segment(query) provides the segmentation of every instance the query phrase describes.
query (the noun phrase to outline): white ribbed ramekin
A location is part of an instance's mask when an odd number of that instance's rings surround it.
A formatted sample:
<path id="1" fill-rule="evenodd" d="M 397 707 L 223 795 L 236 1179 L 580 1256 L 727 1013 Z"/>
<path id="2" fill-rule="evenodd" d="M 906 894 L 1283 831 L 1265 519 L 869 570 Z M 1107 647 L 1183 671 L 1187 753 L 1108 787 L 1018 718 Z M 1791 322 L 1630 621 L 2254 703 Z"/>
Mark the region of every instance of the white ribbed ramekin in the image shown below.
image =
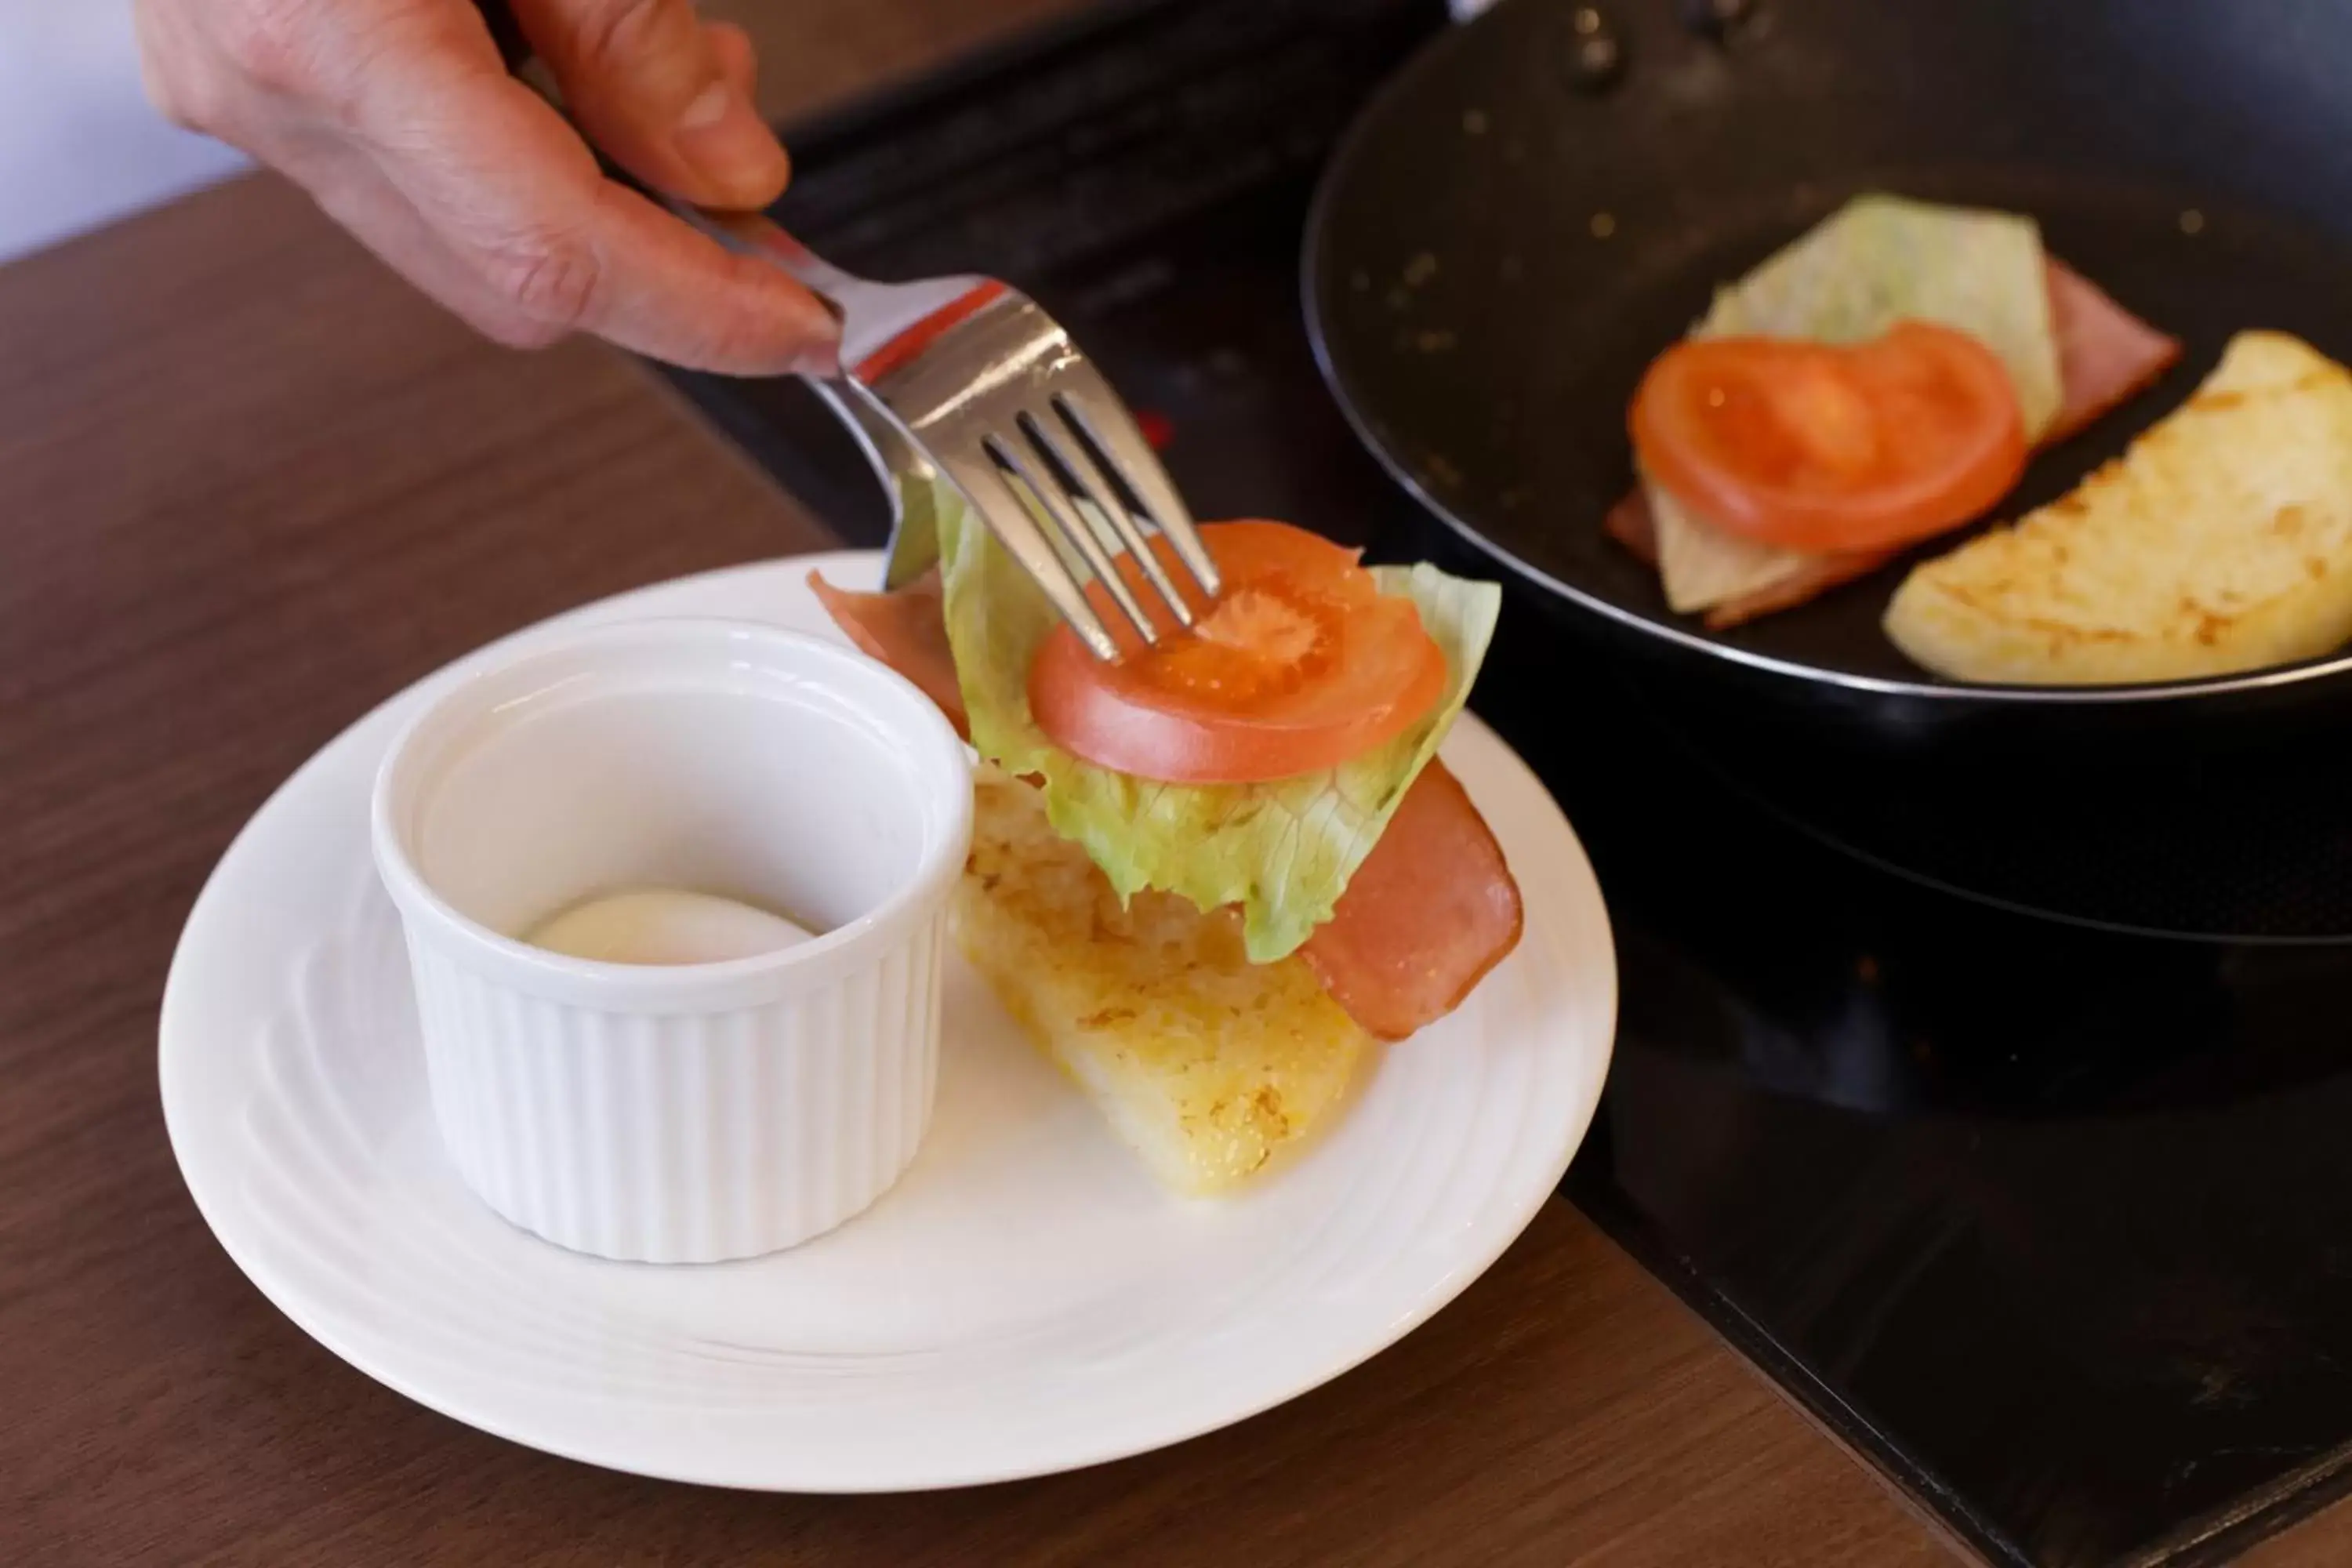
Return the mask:
<path id="1" fill-rule="evenodd" d="M 971 793 L 966 751 L 933 705 L 904 679 L 855 652 L 794 634 L 735 623 L 673 621 L 608 626 L 473 672 L 443 691 L 398 737 L 376 780 L 372 832 L 379 873 L 400 910 L 411 958 L 435 1111 L 446 1150 L 468 1185 L 505 1218 L 562 1246 L 607 1258 L 659 1262 L 715 1261 L 787 1247 L 844 1222 L 880 1197 L 911 1163 L 928 1124 L 936 1077 L 943 910 L 969 845 Z M 722 894 L 787 913 L 821 935 L 803 944 L 723 963 L 651 967 L 577 960 L 529 946 L 513 936 L 585 899 L 647 886 Z"/>

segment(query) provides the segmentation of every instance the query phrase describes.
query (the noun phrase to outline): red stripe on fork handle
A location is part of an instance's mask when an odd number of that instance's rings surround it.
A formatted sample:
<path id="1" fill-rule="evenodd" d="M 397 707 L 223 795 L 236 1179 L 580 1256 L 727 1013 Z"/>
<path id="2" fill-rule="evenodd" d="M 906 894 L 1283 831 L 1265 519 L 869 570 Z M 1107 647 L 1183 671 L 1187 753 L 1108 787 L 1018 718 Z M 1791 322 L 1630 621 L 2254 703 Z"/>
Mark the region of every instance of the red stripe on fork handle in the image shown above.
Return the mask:
<path id="1" fill-rule="evenodd" d="M 979 284 L 903 331 L 859 361 L 849 372 L 861 383 L 869 386 L 920 355 L 945 332 L 1008 292 L 1003 282 L 990 279 Z"/>

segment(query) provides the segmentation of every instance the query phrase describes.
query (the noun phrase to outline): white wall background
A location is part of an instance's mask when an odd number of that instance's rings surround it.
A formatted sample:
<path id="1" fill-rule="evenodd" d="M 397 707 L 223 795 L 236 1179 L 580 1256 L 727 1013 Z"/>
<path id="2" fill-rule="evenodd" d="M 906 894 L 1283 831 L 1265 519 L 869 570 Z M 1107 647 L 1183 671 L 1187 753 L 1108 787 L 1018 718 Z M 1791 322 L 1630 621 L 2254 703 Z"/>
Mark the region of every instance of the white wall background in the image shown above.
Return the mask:
<path id="1" fill-rule="evenodd" d="M 239 156 L 220 144 L 171 128 L 147 107 L 140 85 L 128 0 L 0 0 L 0 261 L 12 258 L 232 173 L 244 165 Z"/>

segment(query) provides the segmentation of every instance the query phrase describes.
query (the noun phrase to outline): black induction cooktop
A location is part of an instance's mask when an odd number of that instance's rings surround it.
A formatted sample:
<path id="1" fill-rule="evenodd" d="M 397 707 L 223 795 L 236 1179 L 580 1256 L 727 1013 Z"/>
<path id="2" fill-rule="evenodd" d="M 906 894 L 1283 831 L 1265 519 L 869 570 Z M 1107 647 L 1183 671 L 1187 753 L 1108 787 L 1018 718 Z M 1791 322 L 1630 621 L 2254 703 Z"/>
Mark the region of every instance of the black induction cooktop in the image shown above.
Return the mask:
<path id="1" fill-rule="evenodd" d="M 1474 704 L 1547 778 L 1597 864 L 1621 944 L 1622 1026 L 1602 1110 L 1562 1190 L 1789 1391 L 1990 1560 L 2040 1565 L 2215 1562 L 2343 1490 L 2352 1449 L 2352 759 L 2182 771 L 2122 801 L 2070 797 L 2065 779 L 2012 780 L 2005 813 L 1967 811 L 1998 783 L 1885 775 L 1786 746 L 1577 644 L 1552 605 L 1516 592 Z M 1390 557 L 1433 555 L 1475 571 L 1357 446 L 1318 380 L 1300 321 L 1297 247 L 1315 174 L 1334 137 L 1379 79 L 1446 20 L 1434 0 L 1148 0 L 1106 7 L 793 136 L 799 176 L 778 215 L 823 251 L 877 277 L 994 271 L 1033 290 L 1171 436 L 1165 458 L 1200 514 L 1286 516 Z M 801 385 L 676 376 L 680 388 L 743 447 L 855 542 L 881 542 L 884 502 L 855 448 Z"/>

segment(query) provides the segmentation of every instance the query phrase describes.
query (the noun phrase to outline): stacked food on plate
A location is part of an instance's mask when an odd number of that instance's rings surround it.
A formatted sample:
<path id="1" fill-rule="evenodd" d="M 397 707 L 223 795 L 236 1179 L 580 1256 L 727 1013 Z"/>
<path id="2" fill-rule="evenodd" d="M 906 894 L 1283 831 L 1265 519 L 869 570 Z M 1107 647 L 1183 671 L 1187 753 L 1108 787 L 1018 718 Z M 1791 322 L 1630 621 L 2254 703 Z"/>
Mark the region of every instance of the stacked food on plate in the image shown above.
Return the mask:
<path id="1" fill-rule="evenodd" d="M 973 849 L 952 920 L 960 946 L 1038 1044 L 1079 1084 L 1165 1184 L 1189 1194 L 1224 1191 L 1275 1163 L 1333 1117 L 1371 1042 L 1400 1039 L 1451 1013 L 1520 938 L 1520 895 L 1492 832 L 1436 753 L 1475 679 L 1497 616 L 1500 590 L 1422 567 L 1364 568 L 1353 552 L 1287 524 L 1247 521 L 1202 528 L 1223 583 L 1215 603 L 1195 602 L 1200 626 L 1146 648 L 1129 628 L 1118 661 L 1094 658 L 1012 557 L 943 489 L 915 499 L 938 518 L 939 569 L 898 593 L 865 595 L 814 582 L 828 610 L 858 646 L 915 680 L 954 719 L 982 759 Z"/>
<path id="2" fill-rule="evenodd" d="M 1629 411 L 1640 484 L 1606 521 L 1611 534 L 1658 570 L 1670 608 L 1720 630 L 1810 601 L 1997 510 L 2036 449 L 2067 438 L 2148 386 L 2178 358 L 2180 347 L 2048 253 L 2030 217 L 1872 195 L 1856 199 L 1718 295 L 1704 321 L 1651 365 Z M 1885 630 L 1917 663 L 1957 680 L 2043 685 L 2130 683 L 2254 668 L 2327 652 L 2352 637 L 2352 376 L 2301 342 L 2275 332 L 2244 332 L 2189 401 L 2068 496 L 1914 568 L 1892 599 Z"/>

